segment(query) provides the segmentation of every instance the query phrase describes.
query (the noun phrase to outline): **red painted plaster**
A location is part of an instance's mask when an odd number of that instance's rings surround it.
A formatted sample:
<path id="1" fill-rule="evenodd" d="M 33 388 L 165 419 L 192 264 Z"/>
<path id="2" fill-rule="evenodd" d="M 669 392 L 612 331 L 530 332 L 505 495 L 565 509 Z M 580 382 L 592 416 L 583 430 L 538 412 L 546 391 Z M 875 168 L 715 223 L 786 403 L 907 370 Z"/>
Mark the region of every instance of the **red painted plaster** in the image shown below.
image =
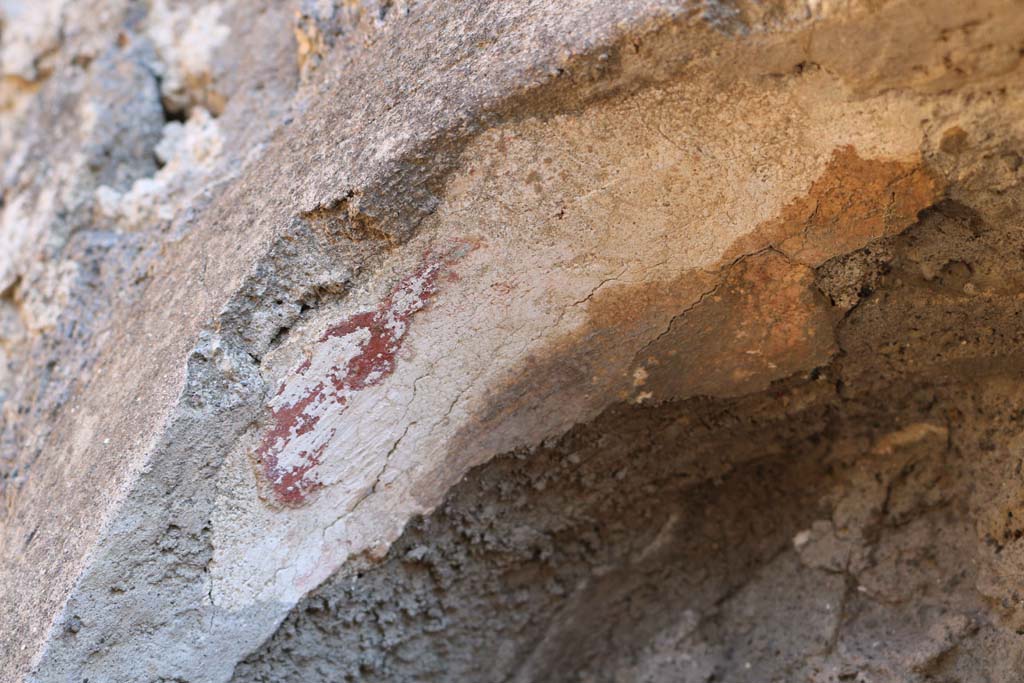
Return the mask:
<path id="1" fill-rule="evenodd" d="M 271 410 L 271 425 L 256 450 L 256 457 L 277 501 L 283 505 L 300 506 L 320 485 L 314 471 L 323 461 L 326 446 L 333 433 L 327 435 L 313 452 L 304 451 L 298 455 L 302 464 L 287 467 L 279 465 L 280 456 L 287 448 L 291 439 L 317 428 L 320 417 L 311 413 L 310 408 L 331 397 L 340 411 L 344 411 L 351 394 L 380 383 L 394 372 L 399 352 L 412 317 L 440 291 L 442 276 L 457 277 L 452 269 L 455 263 L 479 245 L 461 239 L 440 251 L 427 252 L 418 268 L 400 281 L 376 309 L 355 314 L 329 327 L 316 343 L 320 344 L 332 338 L 345 336 L 363 330 L 368 331 L 368 338 L 356 355 L 334 366 L 304 395 L 292 404 Z M 277 394 L 282 394 L 291 380 L 308 372 L 311 366 L 309 357 L 281 382 Z"/>

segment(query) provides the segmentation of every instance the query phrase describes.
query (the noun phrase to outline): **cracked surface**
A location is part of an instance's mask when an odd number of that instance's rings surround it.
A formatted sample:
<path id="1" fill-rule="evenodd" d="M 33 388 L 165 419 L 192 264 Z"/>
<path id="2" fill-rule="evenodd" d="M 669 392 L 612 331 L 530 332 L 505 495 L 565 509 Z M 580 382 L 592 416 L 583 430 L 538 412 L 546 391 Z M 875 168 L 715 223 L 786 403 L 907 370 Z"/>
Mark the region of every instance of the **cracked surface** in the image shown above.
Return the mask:
<path id="1" fill-rule="evenodd" d="M 1012 267 L 1021 183 L 1021 14 L 1016 0 L 564 1 L 557 11 L 533 0 L 37 2 L 0 1 L 0 492 L 0 677 L 5 681 L 188 681 L 444 677 L 660 679 L 831 676 L 1004 678 L 1016 660 L 987 657 L 1018 623 L 1019 529 L 1012 448 L 1014 318 L 1021 277 Z M 977 559 L 954 582 L 949 557 L 920 541 L 929 533 L 956 535 L 948 553 Z M 410 583 L 399 549 L 425 568 L 434 552 L 457 560 Z M 303 599 L 326 581 L 324 617 L 306 629 Z M 442 269 L 428 259 L 465 242 L 475 246 Z M 878 656 L 879 628 L 907 657 Z M 774 619 L 792 635 L 773 651 Z M 480 543 L 507 558 L 473 557 Z"/>
<path id="2" fill-rule="evenodd" d="M 822 264 L 814 274 L 816 291 L 830 300 L 839 350 L 831 362 L 740 398 L 616 405 L 548 447 L 509 454 L 473 471 L 433 514 L 414 521 L 381 563 L 345 570 L 300 603 L 270 641 L 235 671 L 235 681 L 399 680 L 564 681 L 1013 681 L 1024 666 L 1019 604 L 989 577 L 1005 576 L 1022 535 L 1014 531 L 1022 488 L 1019 416 L 1024 414 L 1024 394 L 1015 378 L 1024 360 L 1008 340 L 1024 337 L 1020 264 L 1001 256 L 1024 248 L 1019 222 L 989 224 L 965 206 L 945 202 L 904 233 Z"/>

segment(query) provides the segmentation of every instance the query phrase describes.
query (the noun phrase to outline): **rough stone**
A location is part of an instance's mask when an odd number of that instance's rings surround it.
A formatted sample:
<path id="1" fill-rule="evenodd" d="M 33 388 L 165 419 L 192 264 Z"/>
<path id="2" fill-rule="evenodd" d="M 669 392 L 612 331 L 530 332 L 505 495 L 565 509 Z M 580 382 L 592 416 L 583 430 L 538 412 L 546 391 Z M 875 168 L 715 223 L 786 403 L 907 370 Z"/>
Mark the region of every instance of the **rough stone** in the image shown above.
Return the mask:
<path id="1" fill-rule="evenodd" d="M 413 2 L 7 1 L 0 3 L 0 495 L 0 680 L 21 681 L 855 681 L 1016 681 L 1024 668 L 1024 546 L 1021 467 L 1024 211 L 1024 13 L 1016 0 L 704 0 Z"/>

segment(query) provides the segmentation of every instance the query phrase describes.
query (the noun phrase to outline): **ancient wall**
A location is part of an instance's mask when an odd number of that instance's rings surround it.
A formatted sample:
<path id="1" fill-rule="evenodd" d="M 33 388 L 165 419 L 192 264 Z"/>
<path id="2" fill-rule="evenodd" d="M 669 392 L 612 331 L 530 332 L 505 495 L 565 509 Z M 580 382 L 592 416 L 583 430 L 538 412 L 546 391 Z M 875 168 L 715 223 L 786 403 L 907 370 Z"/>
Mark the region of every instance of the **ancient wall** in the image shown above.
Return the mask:
<path id="1" fill-rule="evenodd" d="M 487 681 L 1008 682 L 1024 676 L 1024 384 L 1024 115 L 1024 6 L 1017 0 L 883 0 L 249 1 L 0 1 L 0 564 L 0 681 Z"/>

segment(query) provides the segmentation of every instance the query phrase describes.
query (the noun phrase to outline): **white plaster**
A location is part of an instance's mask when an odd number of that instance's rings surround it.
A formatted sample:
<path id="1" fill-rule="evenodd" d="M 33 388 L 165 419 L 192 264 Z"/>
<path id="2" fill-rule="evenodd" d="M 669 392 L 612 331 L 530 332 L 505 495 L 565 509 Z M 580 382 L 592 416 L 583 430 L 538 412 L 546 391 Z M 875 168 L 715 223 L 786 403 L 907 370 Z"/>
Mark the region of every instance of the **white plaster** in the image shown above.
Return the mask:
<path id="1" fill-rule="evenodd" d="M 260 602 L 294 603 L 355 554 L 383 554 L 411 516 L 429 511 L 468 468 L 506 450 L 541 442 L 593 417 L 606 403 L 629 398 L 646 379 L 631 363 L 630 346 L 637 350 L 663 330 L 671 316 L 622 323 L 621 348 L 580 385 L 539 377 L 531 390 L 533 400 L 452 453 L 453 440 L 492 407 L 493 393 L 517 379 L 530 358 L 545 358 L 553 341 L 569 338 L 586 324 L 595 296 L 642 283 L 670 282 L 686 272 L 714 267 L 736 239 L 778 214 L 786 203 L 803 194 L 824 169 L 834 149 L 867 128 L 876 130 L 872 143 L 859 150 L 864 156 L 906 157 L 920 145 L 920 130 L 906 125 L 907 113 L 882 99 L 840 116 L 822 98 L 811 78 L 803 90 L 769 102 L 761 95 L 701 109 L 703 119 L 677 115 L 658 121 L 658 114 L 684 106 L 671 100 L 617 103 L 611 111 L 592 110 L 579 119 L 564 117 L 484 133 L 466 152 L 466 170 L 449 181 L 445 204 L 389 264 L 389 275 L 371 283 L 323 325 L 381 305 L 403 274 L 417 271 L 420 254 L 437 252 L 456 239 L 476 240 L 480 246 L 452 264 L 458 279 L 438 278 L 439 293 L 404 326 L 396 317 L 391 323 L 404 337 L 394 373 L 375 385 L 346 396 L 344 411 L 326 402 L 318 407 L 316 434 L 299 437 L 288 447 L 294 452 L 323 446 L 323 458 L 314 475 L 322 486 L 301 506 L 284 509 L 266 505 L 252 484 L 227 486 L 215 521 L 213 576 L 215 604 L 233 611 Z M 232 457 L 226 470 L 250 466 L 248 457 L 261 435 L 255 433 Z M 395 296 L 394 307 L 416 307 L 416 294 Z M 796 119 L 809 131 L 797 141 L 787 130 Z M 536 148 L 558 160 L 550 170 L 541 165 Z M 531 173 L 543 174 L 540 193 L 524 179 Z M 697 301 L 699 290 L 676 304 L 675 312 Z M 508 151 L 494 154 L 500 138 Z M 283 380 L 294 368 L 280 368 Z"/>

